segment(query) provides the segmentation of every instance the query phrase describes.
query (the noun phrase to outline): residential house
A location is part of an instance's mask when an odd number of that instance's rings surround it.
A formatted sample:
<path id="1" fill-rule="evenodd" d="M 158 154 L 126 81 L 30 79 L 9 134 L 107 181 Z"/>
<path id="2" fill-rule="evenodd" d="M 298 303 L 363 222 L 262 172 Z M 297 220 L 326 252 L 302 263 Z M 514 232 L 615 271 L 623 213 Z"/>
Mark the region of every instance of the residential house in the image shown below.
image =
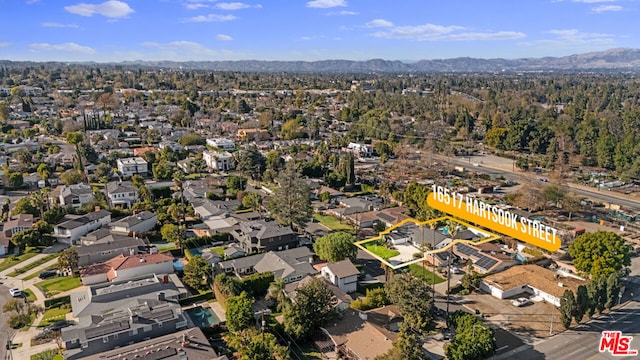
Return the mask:
<path id="1" fill-rule="evenodd" d="M 108 225 L 111 221 L 111 213 L 106 210 L 99 210 L 81 216 L 73 215 L 65 215 L 65 221 L 54 226 L 54 231 L 53 235 L 58 242 L 71 245 L 75 245 L 81 237 L 103 226 Z"/>
<path id="2" fill-rule="evenodd" d="M 112 233 L 117 234 L 127 234 L 134 233 L 138 234 L 147 232 L 155 228 L 157 224 L 157 216 L 153 212 L 147 211 L 143 211 L 114 222 L 110 224 Z"/>
<path id="3" fill-rule="evenodd" d="M 60 165 L 67 167 L 73 166 L 77 159 L 77 156 L 75 152 L 71 152 L 62 150 L 64 151 L 53 154 L 48 155 L 46 159 L 46 163 L 54 167 Z"/>
<path id="4" fill-rule="evenodd" d="M 214 170 L 222 171 L 226 171 L 234 169 L 233 161 L 233 157 L 231 153 L 227 152 L 220 152 L 207 150 L 207 151 L 202 152 L 203 158 L 208 167 Z"/>
<path id="5" fill-rule="evenodd" d="M 2 230 L 0 233 L 0 256 L 5 256 L 8 252 L 8 247 L 11 239 L 13 235 L 23 230 L 29 229 L 33 227 L 34 220 L 33 215 L 29 214 L 20 214 L 11 218 L 3 224 Z"/>
<path id="6" fill-rule="evenodd" d="M 563 276 L 555 272 L 537 265 L 525 265 L 515 266 L 501 272 L 487 276 L 481 279 L 480 285 L 480 289 L 500 299 L 512 298 L 524 293 L 536 296 L 559 307 L 563 295 L 566 290 L 571 290 L 576 294 L 579 285 L 586 285 L 587 282 L 577 277 Z"/>
<path id="7" fill-rule="evenodd" d="M 332 284 L 338 287 L 343 291 L 347 293 L 354 293 L 357 289 L 357 280 L 360 273 L 349 259 L 345 259 L 334 263 L 329 263 L 321 268 L 321 274 Z"/>
<path id="8" fill-rule="evenodd" d="M 393 342 L 398 338 L 400 325 L 403 319 L 396 305 L 390 305 L 384 307 L 361 312 L 351 309 L 345 310 L 341 319 L 331 323 L 320 329 L 324 337 L 316 341 L 316 345 L 323 353 L 330 352 L 335 352 L 342 358 L 357 360 L 373 359 L 389 352 L 393 347 Z"/>
<path id="9" fill-rule="evenodd" d="M 137 188 L 132 185 L 130 181 L 125 181 L 123 182 L 111 182 L 107 184 L 106 189 L 106 196 L 110 207 L 114 207 L 119 206 L 129 208 L 135 203 L 139 201 L 139 194 Z"/>
<path id="10" fill-rule="evenodd" d="M 133 157 L 131 158 L 123 158 L 117 159 L 117 168 L 119 173 L 124 177 L 130 177 L 136 174 L 144 176 L 148 175 L 149 170 L 147 161 L 140 157 Z"/>
<path id="11" fill-rule="evenodd" d="M 247 254 L 240 247 L 240 246 L 235 243 L 232 243 L 223 250 L 224 255 L 225 259 L 232 259 L 245 256 Z"/>
<path id="12" fill-rule="evenodd" d="M 452 252 L 464 260 L 472 260 L 474 271 L 482 274 L 502 271 L 503 270 L 516 264 L 518 262 L 509 255 L 503 253 L 497 246 L 493 247 L 489 247 L 485 246 L 486 252 L 479 246 L 463 243 L 455 243 Z"/>
<path id="13" fill-rule="evenodd" d="M 91 285 L 106 282 L 122 281 L 134 279 L 144 276 L 156 274 L 156 275 L 173 273 L 174 270 L 173 265 L 174 257 L 161 253 L 156 253 L 152 254 L 140 254 L 128 255 L 120 254 L 113 258 L 103 263 L 91 265 L 81 268 L 80 275 L 83 285 Z"/>
<path id="14" fill-rule="evenodd" d="M 188 326 L 188 321 L 177 299 L 188 294 L 175 275 L 165 275 L 161 277 L 154 276 L 112 284 L 104 284 L 90 287 L 86 290 L 70 294 L 73 317 L 77 319 L 77 325 L 62 329 L 61 336 L 66 349 L 64 359 L 73 360 L 146 340 L 173 333 Z"/>
<path id="15" fill-rule="evenodd" d="M 127 237 L 121 238 L 119 237 L 112 240 L 104 242 L 99 241 L 92 244 L 79 246 L 75 249 L 78 255 L 78 266 L 81 267 L 106 261 L 120 254 L 128 255 L 144 253 L 148 251 L 147 245 L 143 239 L 132 237 Z"/>
<path id="16" fill-rule="evenodd" d="M 236 145 L 233 141 L 225 138 L 211 138 L 206 140 L 206 144 L 212 147 L 222 150 L 234 150 Z"/>
<path id="17" fill-rule="evenodd" d="M 94 199 L 94 195 L 92 187 L 88 184 L 82 183 L 71 185 L 62 185 L 56 189 L 56 194 L 60 193 L 59 194 L 57 199 L 61 207 L 71 207 L 76 208 L 84 205 L 93 201 Z"/>
<path id="18" fill-rule="evenodd" d="M 120 360 L 129 359 L 138 359 L 142 360 L 146 359 L 179 360 L 229 360 L 226 355 L 218 355 L 211 346 L 207 337 L 200 328 L 196 327 L 175 332 L 129 345 L 115 348 L 82 358 L 85 360 L 95 360 L 116 359 Z"/>
<path id="19" fill-rule="evenodd" d="M 254 128 L 250 129 L 238 129 L 236 137 L 238 141 L 244 142 L 259 141 L 264 141 L 270 139 L 272 135 L 268 131 L 264 129 L 259 129 Z"/>
<path id="20" fill-rule="evenodd" d="M 347 145 L 346 151 L 350 152 L 359 157 L 363 157 L 364 158 L 368 157 L 372 157 L 374 152 L 372 145 L 368 144 L 358 143 L 354 143 L 352 142 Z"/>
<path id="21" fill-rule="evenodd" d="M 89 233 L 87 235 L 80 237 L 80 245 L 90 245 L 98 243 L 104 243 L 111 242 L 117 240 L 127 239 L 131 239 L 131 237 L 123 235 L 114 235 L 108 227 L 104 227 Z"/>
<path id="22" fill-rule="evenodd" d="M 237 240 L 242 249 L 247 252 L 285 250 L 290 248 L 294 248 L 298 246 L 299 240 L 295 232 L 289 227 L 280 226 L 277 222 L 268 222 L 261 220 L 256 221 L 249 221 L 240 223 L 238 228 L 231 232 L 232 236 Z"/>
<path id="23" fill-rule="evenodd" d="M 350 305 L 353 299 L 350 295 L 341 289 L 330 282 L 324 281 L 327 279 L 323 280 L 326 284 L 327 288 L 333 293 L 334 297 L 332 303 L 334 309 L 341 313 L 350 307 Z M 319 277 L 317 276 L 306 275 L 302 280 L 296 282 L 288 283 L 284 286 L 284 291 L 286 295 L 292 302 L 296 302 L 297 293 L 299 288 L 303 287 L 309 283 L 313 279 Z"/>
<path id="24" fill-rule="evenodd" d="M 158 149 L 152 146 L 148 146 L 144 147 L 136 148 L 133 149 L 133 153 L 134 157 L 138 157 L 143 156 L 146 152 L 157 153 L 158 151 Z"/>
<path id="25" fill-rule="evenodd" d="M 282 251 L 271 251 L 264 253 L 219 262 L 215 266 L 216 271 L 220 272 L 233 273 L 239 277 L 247 276 L 257 272 L 273 272 L 275 279 L 282 279 L 286 283 L 298 281 L 308 275 L 314 275 L 318 273 L 311 265 L 313 261 L 313 253 L 308 247 L 300 247 Z"/>

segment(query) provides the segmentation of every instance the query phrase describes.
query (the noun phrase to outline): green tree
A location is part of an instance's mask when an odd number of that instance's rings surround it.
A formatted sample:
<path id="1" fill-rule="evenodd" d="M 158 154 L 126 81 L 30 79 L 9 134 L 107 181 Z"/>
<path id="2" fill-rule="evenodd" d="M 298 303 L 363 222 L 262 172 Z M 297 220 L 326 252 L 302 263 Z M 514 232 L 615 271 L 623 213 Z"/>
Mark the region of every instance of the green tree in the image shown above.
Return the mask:
<path id="1" fill-rule="evenodd" d="M 353 243 L 356 237 L 346 232 L 334 232 L 317 239 L 313 246 L 314 252 L 318 255 L 320 259 L 330 262 L 336 262 L 348 258 L 355 260 L 358 248 Z"/>
<path id="2" fill-rule="evenodd" d="M 283 168 L 284 164 L 284 159 L 283 159 L 278 151 L 272 150 L 267 153 L 265 161 L 266 161 L 266 166 L 267 170 L 270 170 L 274 172 L 278 172 L 279 171 Z"/>
<path id="3" fill-rule="evenodd" d="M 454 325 L 456 334 L 454 338 L 446 348 L 445 353 L 447 357 L 452 360 L 480 360 L 489 358 L 495 353 L 496 345 L 494 332 L 492 328 L 481 322 L 478 318 L 471 314 L 458 310 L 451 315 L 451 323 Z"/>
<path id="4" fill-rule="evenodd" d="M 625 273 L 627 268 L 630 264 L 629 249 L 622 237 L 612 232 L 599 231 L 592 233 L 586 233 L 577 237 L 574 242 L 569 245 L 569 253 L 577 270 L 590 274 L 593 280 L 601 277 L 606 279 L 610 274 L 615 273 L 619 276 Z"/>
<path id="5" fill-rule="evenodd" d="M 40 163 L 37 168 L 37 172 L 40 178 L 44 181 L 48 181 L 48 180 L 51 175 L 51 171 L 49 167 L 46 163 Z"/>
<path id="6" fill-rule="evenodd" d="M 324 280 L 317 278 L 310 278 L 306 284 L 302 285 L 296 290 L 294 302 L 284 310 L 284 325 L 285 331 L 295 339 L 307 339 L 316 331 L 334 316 L 333 304 L 335 300 L 334 294 L 328 287 Z"/>
<path id="7" fill-rule="evenodd" d="M 573 317 L 575 318 L 576 322 L 580 323 L 585 315 L 588 311 L 590 301 L 588 291 L 586 285 L 580 285 L 577 289 L 576 305 L 575 310 Z"/>
<path id="8" fill-rule="evenodd" d="M 192 256 L 188 263 L 184 269 L 184 275 L 183 280 L 186 284 L 195 289 L 200 290 L 204 290 L 208 288 L 208 284 L 211 278 L 212 274 L 212 268 L 210 264 L 204 259 L 200 256 Z"/>
<path id="9" fill-rule="evenodd" d="M 263 201 L 263 197 L 258 193 L 254 192 L 252 192 L 245 194 L 245 195 L 242 199 L 242 204 L 244 208 L 251 209 L 255 211 L 259 210 L 261 206 Z"/>
<path id="10" fill-rule="evenodd" d="M 418 220 L 422 221 L 434 218 L 436 216 L 437 212 L 427 204 L 427 198 L 431 192 L 431 188 L 428 186 L 423 184 L 419 184 L 415 182 L 411 182 L 405 189 L 402 195 L 404 205 L 410 208 L 413 216 Z"/>
<path id="11" fill-rule="evenodd" d="M 61 271 L 65 271 L 70 270 L 75 275 L 78 271 L 78 254 L 75 248 L 66 248 L 61 254 L 58 258 L 57 264 L 57 268 Z"/>
<path id="12" fill-rule="evenodd" d="M 113 174 L 113 169 L 109 164 L 105 163 L 100 163 L 96 168 L 95 172 L 93 174 L 93 181 L 103 184 L 104 184 L 108 183 L 110 179 Z"/>
<path id="13" fill-rule="evenodd" d="M 186 146 L 201 145 L 205 145 L 206 141 L 202 136 L 196 133 L 192 132 L 188 132 L 179 139 L 178 142 L 182 145 Z"/>
<path id="14" fill-rule="evenodd" d="M 416 278 L 410 273 L 403 273 L 395 276 L 385 284 L 385 292 L 388 298 L 392 303 L 397 304 L 399 309 L 408 325 L 418 331 L 425 333 L 433 327 L 433 316 L 432 314 L 433 300 L 431 296 L 431 289 L 428 284 Z"/>
<path id="15" fill-rule="evenodd" d="M 279 278 L 272 282 L 269 287 L 267 292 L 266 299 L 275 301 L 277 305 L 277 310 L 280 312 L 290 304 L 290 300 L 287 296 L 285 292 L 285 284 L 283 279 Z"/>
<path id="16" fill-rule="evenodd" d="M 392 149 L 388 142 L 386 141 L 379 141 L 375 143 L 374 148 L 375 153 L 379 156 L 383 156 L 384 155 L 389 156 L 393 154 Z"/>
<path id="17" fill-rule="evenodd" d="M 300 130 L 300 125 L 297 119 L 290 119 L 283 124 L 281 128 L 280 135 L 283 139 L 287 140 L 291 140 L 296 139 L 302 136 L 302 132 Z"/>
<path id="18" fill-rule="evenodd" d="M 15 207 L 12 211 L 12 215 L 25 214 L 30 214 L 35 217 L 40 215 L 40 211 L 33 203 L 29 197 L 23 197 L 17 200 Z"/>
<path id="19" fill-rule="evenodd" d="M 607 277 L 606 282 L 606 295 L 605 308 L 610 309 L 619 301 L 619 296 L 621 295 L 620 290 L 620 283 L 618 274 L 612 273 Z"/>
<path id="20" fill-rule="evenodd" d="M 278 181 L 279 186 L 275 190 L 272 196 L 269 198 L 268 207 L 272 215 L 281 225 L 302 227 L 308 222 L 311 217 L 313 209 L 311 205 L 311 193 L 308 186 L 299 176 L 292 163 L 289 163 L 283 173 L 279 176 Z"/>
<path id="21" fill-rule="evenodd" d="M 138 174 L 134 174 L 131 178 L 131 184 L 135 187 L 139 189 L 143 186 L 145 186 L 145 182 L 143 178 Z"/>
<path id="22" fill-rule="evenodd" d="M 249 148 L 235 152 L 233 160 L 237 171 L 244 176 L 249 175 L 253 179 L 259 179 L 266 168 L 266 161 L 264 157 L 254 145 Z"/>
<path id="23" fill-rule="evenodd" d="M 167 180 L 171 178 L 173 173 L 173 168 L 171 164 L 166 160 L 162 159 L 156 163 L 152 167 L 152 171 L 153 175 L 156 180 Z"/>
<path id="24" fill-rule="evenodd" d="M 330 192 L 326 191 L 320 193 L 319 197 L 322 202 L 327 203 L 330 201 L 331 197 L 331 196 Z"/>
<path id="25" fill-rule="evenodd" d="M 576 310 L 576 301 L 572 290 L 565 290 L 564 294 L 560 299 L 560 307 L 559 309 L 561 322 L 565 329 L 569 328 L 571 324 L 573 316 Z"/>
<path id="26" fill-rule="evenodd" d="M 245 190 L 247 183 L 247 179 L 243 177 L 237 176 L 229 176 L 226 180 L 226 187 L 228 192 L 234 194 L 238 192 L 238 191 L 242 191 Z"/>
<path id="27" fill-rule="evenodd" d="M 237 360 L 291 360 L 287 346 L 280 345 L 277 339 L 272 333 L 268 332 L 260 333 L 256 328 L 249 328 L 236 333 L 228 334 L 225 339 L 230 347 L 237 350 Z"/>
<path id="28" fill-rule="evenodd" d="M 78 184 L 78 183 L 82 182 L 83 177 L 82 175 L 78 170 L 74 169 L 71 169 L 66 171 L 60 175 L 60 179 L 63 184 L 68 185 Z"/>
<path id="29" fill-rule="evenodd" d="M 395 360 L 399 359 L 408 360 L 424 360 L 428 359 L 425 354 L 422 348 L 423 343 L 418 335 L 416 335 L 405 323 L 401 323 L 397 340 L 393 342 L 393 347 L 386 355 L 378 356 L 374 360 Z"/>
<path id="30" fill-rule="evenodd" d="M 8 175 L 7 186 L 8 188 L 13 189 L 17 189 L 22 187 L 24 183 L 24 181 L 22 173 L 16 172 L 10 172 Z"/>
<path id="31" fill-rule="evenodd" d="M 161 234 L 163 239 L 167 242 L 172 242 L 178 244 L 181 238 L 181 230 L 178 226 L 174 224 L 168 223 L 169 224 L 164 224 L 161 228 Z"/>
<path id="32" fill-rule="evenodd" d="M 42 219 L 49 224 L 56 224 L 61 220 L 62 220 L 67 213 L 66 209 L 62 207 L 57 206 L 51 208 L 47 210 L 43 213 Z"/>
<path id="33" fill-rule="evenodd" d="M 226 325 L 230 332 L 239 332 L 251 326 L 255 321 L 253 315 L 252 306 L 255 300 L 244 290 L 240 295 L 231 297 L 226 300 Z"/>
<path id="34" fill-rule="evenodd" d="M 78 164 L 78 170 L 84 170 L 83 165 L 82 157 L 81 146 L 84 140 L 84 136 L 82 132 L 70 132 L 66 134 L 66 142 L 75 146 Z"/>

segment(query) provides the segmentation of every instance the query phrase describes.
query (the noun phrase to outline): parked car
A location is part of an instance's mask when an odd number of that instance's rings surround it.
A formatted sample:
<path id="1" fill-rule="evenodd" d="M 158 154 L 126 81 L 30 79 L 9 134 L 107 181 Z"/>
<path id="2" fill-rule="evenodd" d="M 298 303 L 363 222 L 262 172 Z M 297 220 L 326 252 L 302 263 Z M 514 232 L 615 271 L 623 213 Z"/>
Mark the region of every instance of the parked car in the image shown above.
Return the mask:
<path id="1" fill-rule="evenodd" d="M 61 330 L 63 328 L 70 326 L 75 325 L 75 323 L 74 321 L 64 320 L 60 320 L 62 321 L 58 321 L 46 327 L 46 329 L 50 330 L 51 331 Z"/>
<path id="2" fill-rule="evenodd" d="M 20 289 L 16 288 L 11 288 L 9 291 L 10 295 L 13 297 L 21 297 L 23 293 L 22 292 Z"/>
<path id="3" fill-rule="evenodd" d="M 531 302 L 529 299 L 523 297 L 516 299 L 512 300 L 512 304 L 517 307 L 521 307 L 530 304 Z"/>
<path id="4" fill-rule="evenodd" d="M 47 279 L 49 278 L 58 276 L 58 275 L 57 271 L 53 270 L 45 270 L 39 274 L 39 278 L 42 279 Z"/>

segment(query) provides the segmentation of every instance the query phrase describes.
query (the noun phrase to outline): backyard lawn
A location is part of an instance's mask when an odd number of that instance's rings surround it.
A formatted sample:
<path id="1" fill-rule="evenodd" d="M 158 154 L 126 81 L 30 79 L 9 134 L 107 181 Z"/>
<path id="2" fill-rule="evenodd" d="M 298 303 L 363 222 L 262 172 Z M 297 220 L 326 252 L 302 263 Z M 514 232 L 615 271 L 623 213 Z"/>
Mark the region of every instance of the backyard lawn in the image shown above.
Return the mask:
<path id="1" fill-rule="evenodd" d="M 435 274 L 435 282 L 434 279 L 434 273 L 423 267 L 417 264 L 410 264 L 409 267 L 409 271 L 416 277 L 423 280 L 427 283 L 431 285 L 433 283 L 437 284 L 446 281 L 443 279 L 439 275 Z"/>
<path id="2" fill-rule="evenodd" d="M 16 277 L 21 274 L 25 273 L 33 269 L 54 259 L 58 257 L 59 257 L 60 253 L 53 253 L 48 255 L 47 255 L 40 259 L 20 268 L 17 268 L 12 272 L 7 275 L 11 277 Z M 39 274 L 39 272 L 35 275 Z"/>
<path id="3" fill-rule="evenodd" d="M 372 253 L 386 260 L 400 254 L 400 252 L 396 250 L 390 249 L 385 246 L 377 241 L 373 241 L 368 243 L 363 244 L 366 249 Z"/>
<path id="4" fill-rule="evenodd" d="M 36 326 L 41 327 L 50 325 L 58 321 L 66 319 L 66 314 L 71 312 L 71 307 L 65 308 L 56 307 L 45 311 L 42 321 Z"/>
<path id="5" fill-rule="evenodd" d="M 313 217 L 323 225 L 334 231 L 353 231 L 353 227 L 346 223 L 341 223 L 340 219 L 332 216 L 325 215 L 314 213 Z"/>
<path id="6" fill-rule="evenodd" d="M 79 277 L 65 276 L 67 277 L 59 277 L 46 280 L 34 284 L 42 289 L 46 297 L 50 297 L 55 295 L 61 292 L 67 291 L 81 286 L 81 281 Z"/>

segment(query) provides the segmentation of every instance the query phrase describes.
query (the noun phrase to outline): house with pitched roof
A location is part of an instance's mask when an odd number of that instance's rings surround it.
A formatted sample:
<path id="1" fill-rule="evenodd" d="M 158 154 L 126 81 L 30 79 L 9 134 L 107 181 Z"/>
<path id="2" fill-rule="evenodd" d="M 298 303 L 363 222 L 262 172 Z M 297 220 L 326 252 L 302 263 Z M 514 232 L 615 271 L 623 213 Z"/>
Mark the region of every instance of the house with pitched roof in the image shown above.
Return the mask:
<path id="1" fill-rule="evenodd" d="M 13 235 L 23 230 L 29 229 L 33 227 L 34 219 L 33 215 L 29 214 L 18 214 L 7 221 L 3 224 L 2 231 L 0 231 L 0 256 L 7 254 L 10 241 Z"/>
<path id="2" fill-rule="evenodd" d="M 289 227 L 280 226 L 277 222 L 268 222 L 260 220 L 258 221 L 248 221 L 240 223 L 238 229 L 231 231 L 232 236 L 237 240 L 239 244 L 245 252 L 266 251 L 275 251 L 284 250 L 297 247 L 300 242 L 295 232 Z"/>
<path id="3" fill-rule="evenodd" d="M 347 293 L 354 293 L 357 289 L 357 280 L 360 273 L 349 259 L 345 259 L 334 263 L 329 263 L 320 269 L 323 277 L 332 284 L 338 287 L 343 291 Z"/>
<path id="4" fill-rule="evenodd" d="M 94 195 L 92 187 L 90 185 L 83 183 L 60 186 L 52 192 L 51 197 L 55 199 L 62 207 L 72 207 L 76 208 L 84 205 L 94 200 Z"/>
<path id="5" fill-rule="evenodd" d="M 181 297 L 186 296 L 187 292 L 174 274 L 160 277 L 154 276 L 112 284 L 104 284 L 89 287 L 85 290 L 70 294 L 73 317 L 77 320 L 77 325 L 62 329 L 61 336 L 66 349 L 64 355 L 65 359 L 73 360 L 153 338 L 173 333 L 188 326 L 188 320 L 177 300 Z"/>
<path id="6" fill-rule="evenodd" d="M 138 190 L 132 185 L 130 181 L 125 181 L 123 182 L 111 182 L 107 184 L 106 189 L 106 197 L 110 207 L 114 207 L 119 206 L 129 208 L 135 203 L 139 201 L 139 197 Z"/>
<path id="7" fill-rule="evenodd" d="M 104 237 L 93 243 L 79 246 L 76 249 L 78 256 L 78 266 L 82 267 L 92 264 L 101 263 L 121 254 L 128 255 L 133 255 L 148 252 L 147 244 L 142 239 L 134 237 L 121 237 L 119 236 L 114 238 L 103 241 Z"/>
<path id="8" fill-rule="evenodd" d="M 107 225 L 111 222 L 111 212 L 102 209 L 81 216 L 73 215 L 66 215 L 63 222 L 54 225 L 53 230 L 54 230 L 53 235 L 58 242 L 71 245 L 75 245 L 82 236 L 86 235 L 90 232 Z"/>
<path id="9" fill-rule="evenodd" d="M 114 222 L 110 224 L 112 233 L 117 234 L 122 234 L 126 235 L 132 233 L 140 234 L 154 229 L 157 224 L 157 216 L 153 212 L 147 211 L 142 211 Z"/>
<path id="10" fill-rule="evenodd" d="M 172 256 L 162 253 L 156 253 L 152 254 L 140 254 L 128 255 L 120 254 L 109 260 L 103 263 L 91 265 L 81 268 L 80 275 L 83 285 L 91 285 L 106 282 L 123 281 L 137 278 L 143 276 L 157 274 L 157 275 L 174 273 L 173 263 L 174 259 Z"/>
<path id="11" fill-rule="evenodd" d="M 216 264 L 214 269 L 218 272 L 224 272 L 230 274 L 234 274 L 240 278 L 258 272 L 273 272 L 275 279 L 282 279 L 286 283 L 298 281 L 308 275 L 313 275 L 317 274 L 317 270 L 312 266 L 314 253 L 307 247 L 301 247 L 282 251 L 271 251 L 264 253 L 223 261 Z"/>

